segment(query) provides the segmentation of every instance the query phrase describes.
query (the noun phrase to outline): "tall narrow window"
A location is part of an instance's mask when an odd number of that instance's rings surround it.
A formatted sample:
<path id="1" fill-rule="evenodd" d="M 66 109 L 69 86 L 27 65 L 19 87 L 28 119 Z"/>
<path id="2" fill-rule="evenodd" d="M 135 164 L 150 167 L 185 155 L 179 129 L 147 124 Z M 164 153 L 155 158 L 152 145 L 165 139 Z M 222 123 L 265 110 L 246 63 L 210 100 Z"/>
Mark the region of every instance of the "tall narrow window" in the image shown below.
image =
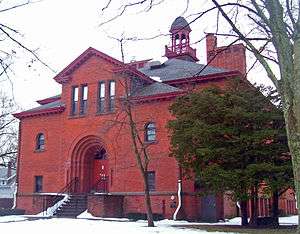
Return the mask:
<path id="1" fill-rule="evenodd" d="M 110 81 L 109 84 L 109 111 L 114 111 L 115 109 L 115 81 Z"/>
<path id="2" fill-rule="evenodd" d="M 45 149 L 45 135 L 43 133 L 39 133 L 36 138 L 36 150 L 37 150 L 41 151 Z"/>
<path id="3" fill-rule="evenodd" d="M 101 113 L 105 112 L 105 82 L 99 82 L 98 91 L 98 112 Z"/>
<path id="4" fill-rule="evenodd" d="M 146 123 L 145 130 L 145 141 L 149 142 L 157 140 L 156 139 L 156 128 L 155 123 L 151 122 L 147 124 Z"/>
<path id="5" fill-rule="evenodd" d="M 34 192 L 38 193 L 42 192 L 43 188 L 43 176 L 35 176 L 35 183 Z"/>
<path id="6" fill-rule="evenodd" d="M 88 86 L 86 85 L 82 85 L 81 88 L 81 99 L 80 110 L 80 114 L 86 114 L 87 110 L 87 106 L 88 94 Z"/>
<path id="7" fill-rule="evenodd" d="M 79 88 L 77 87 L 73 87 L 72 90 L 72 97 L 71 114 L 74 115 L 78 113 L 78 108 L 79 92 Z"/>
<path id="8" fill-rule="evenodd" d="M 156 185 L 155 187 L 155 173 L 154 171 L 151 171 L 147 172 L 147 179 L 148 183 L 149 191 L 155 191 L 156 187 L 155 189 Z"/>

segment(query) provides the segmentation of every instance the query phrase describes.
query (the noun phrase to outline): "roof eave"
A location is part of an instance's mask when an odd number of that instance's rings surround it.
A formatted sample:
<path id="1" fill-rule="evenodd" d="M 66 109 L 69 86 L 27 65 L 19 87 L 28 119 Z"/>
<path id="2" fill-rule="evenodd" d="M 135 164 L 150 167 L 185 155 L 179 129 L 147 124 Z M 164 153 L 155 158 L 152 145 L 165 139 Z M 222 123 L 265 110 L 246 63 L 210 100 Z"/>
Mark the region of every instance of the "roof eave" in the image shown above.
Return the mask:
<path id="1" fill-rule="evenodd" d="M 66 109 L 65 108 L 64 106 L 60 106 L 58 107 L 57 107 L 46 109 L 34 111 L 26 111 L 13 114 L 13 116 L 21 120 L 21 119 L 29 117 L 45 115 L 53 114 L 57 114 L 62 112 Z"/>

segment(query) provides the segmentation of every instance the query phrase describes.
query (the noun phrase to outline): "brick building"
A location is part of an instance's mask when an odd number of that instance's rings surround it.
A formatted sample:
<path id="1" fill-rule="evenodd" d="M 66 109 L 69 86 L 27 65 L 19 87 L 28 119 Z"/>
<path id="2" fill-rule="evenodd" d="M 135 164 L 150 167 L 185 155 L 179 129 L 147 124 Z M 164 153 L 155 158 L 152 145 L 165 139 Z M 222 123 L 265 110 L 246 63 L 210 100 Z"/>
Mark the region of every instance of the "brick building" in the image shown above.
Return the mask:
<path id="1" fill-rule="evenodd" d="M 168 109 L 174 98 L 185 93 L 191 87 L 198 89 L 214 85 L 225 88 L 227 82 L 236 77 L 243 77 L 246 72 L 245 48 L 241 43 L 227 47 L 217 47 L 217 38 L 211 34 L 206 35 L 207 61 L 213 60 L 207 66 L 197 63 L 196 49 L 190 47 L 190 35 L 191 29 L 184 18 L 177 17 L 170 28 L 171 45 L 165 47 L 165 55 L 168 60 L 163 63 L 146 60 L 126 64 L 90 47 L 58 74 L 53 79 L 63 87 L 60 95 L 41 100 L 38 107 L 14 115 L 20 119 L 20 139 L 17 177 L 18 181 L 17 208 L 25 209 L 28 214 L 41 212 L 45 207 L 45 198 L 47 206 L 53 201 L 52 193 L 67 192 L 86 195 L 88 210 L 95 215 L 104 216 L 127 216 L 134 213 L 145 213 L 142 178 L 136 164 L 132 149 L 128 125 L 124 124 L 120 127 L 118 123 L 125 119 L 122 103 L 125 91 L 124 81 L 130 82 L 130 94 L 135 103 L 133 108 L 135 120 L 146 143 L 151 157 L 148 177 L 150 185 L 153 212 L 166 218 L 171 218 L 178 204 L 178 179 L 182 179 L 176 159 L 169 157 L 169 148 L 170 144 L 166 124 L 172 117 Z M 182 202 L 180 216 L 192 220 L 198 219 L 215 220 L 236 215 L 236 204 L 222 196 L 197 197 L 193 180 L 183 179 L 181 196 Z M 290 202 L 294 202 L 293 196 L 287 196 Z M 291 212 L 296 211 L 294 206 Z"/>

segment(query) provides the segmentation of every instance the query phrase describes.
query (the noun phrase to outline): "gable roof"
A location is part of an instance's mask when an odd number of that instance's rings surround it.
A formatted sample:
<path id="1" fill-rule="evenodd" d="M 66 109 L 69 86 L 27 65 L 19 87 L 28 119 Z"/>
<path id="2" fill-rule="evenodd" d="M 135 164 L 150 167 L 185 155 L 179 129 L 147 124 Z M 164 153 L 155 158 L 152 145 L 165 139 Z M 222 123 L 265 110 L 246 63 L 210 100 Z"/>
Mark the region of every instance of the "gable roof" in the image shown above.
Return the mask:
<path id="1" fill-rule="evenodd" d="M 109 62 L 118 66 L 122 66 L 125 64 L 120 61 L 110 56 L 91 47 L 90 47 L 86 50 L 72 62 L 65 68 L 54 77 L 54 80 L 59 83 L 62 84 L 66 82 L 71 79 L 71 76 L 70 75 L 86 61 L 93 56 L 96 56 L 101 58 Z"/>
<path id="2" fill-rule="evenodd" d="M 192 78 L 201 76 L 205 76 L 208 75 L 228 72 L 229 70 L 224 69 L 210 66 L 208 66 L 189 61 L 177 59 L 169 59 L 158 68 L 152 69 L 148 66 L 146 66 L 138 70 L 145 74 L 151 77 L 151 76 L 160 77 L 163 83 L 164 82 L 172 81 L 176 80 Z"/>

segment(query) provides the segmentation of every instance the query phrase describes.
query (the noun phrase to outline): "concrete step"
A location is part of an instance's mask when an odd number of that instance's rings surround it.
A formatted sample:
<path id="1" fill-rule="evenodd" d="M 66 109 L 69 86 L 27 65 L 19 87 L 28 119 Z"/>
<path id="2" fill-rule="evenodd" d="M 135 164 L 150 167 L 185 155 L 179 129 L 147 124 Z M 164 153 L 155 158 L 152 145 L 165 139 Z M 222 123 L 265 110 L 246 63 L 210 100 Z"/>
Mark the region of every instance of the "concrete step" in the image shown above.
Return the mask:
<path id="1" fill-rule="evenodd" d="M 74 195 L 70 196 L 70 199 L 60 206 L 58 210 L 55 212 L 54 216 L 59 217 L 75 217 L 87 209 L 87 197 L 84 195 Z"/>

